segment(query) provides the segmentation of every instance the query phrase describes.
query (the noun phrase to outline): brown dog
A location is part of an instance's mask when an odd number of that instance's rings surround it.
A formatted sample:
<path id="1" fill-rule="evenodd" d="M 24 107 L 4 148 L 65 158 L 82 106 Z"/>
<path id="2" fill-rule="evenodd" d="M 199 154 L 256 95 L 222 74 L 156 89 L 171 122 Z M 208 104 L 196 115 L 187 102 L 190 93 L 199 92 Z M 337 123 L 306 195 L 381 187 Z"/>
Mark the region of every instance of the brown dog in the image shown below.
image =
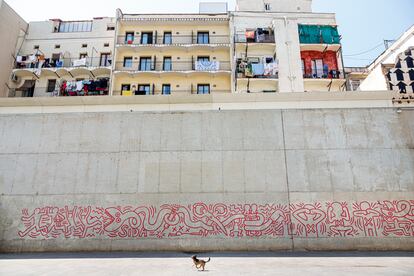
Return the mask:
<path id="1" fill-rule="evenodd" d="M 206 263 L 210 262 L 210 258 L 206 261 L 198 259 L 196 255 L 194 255 L 193 257 L 192 255 L 192 259 L 194 263 L 194 264 L 198 270 L 199 269 L 202 268 L 202 271 L 205 271 L 205 267 Z"/>

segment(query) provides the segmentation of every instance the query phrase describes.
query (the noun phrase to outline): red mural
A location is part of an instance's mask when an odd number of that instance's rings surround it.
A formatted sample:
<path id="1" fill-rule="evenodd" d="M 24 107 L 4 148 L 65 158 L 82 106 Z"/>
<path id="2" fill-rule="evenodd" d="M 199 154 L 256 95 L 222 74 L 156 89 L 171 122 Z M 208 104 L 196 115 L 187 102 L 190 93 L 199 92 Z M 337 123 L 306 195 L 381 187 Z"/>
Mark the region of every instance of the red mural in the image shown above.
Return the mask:
<path id="1" fill-rule="evenodd" d="M 293 204 L 291 206 L 267 204 L 211 204 L 199 203 L 188 205 L 165 204 L 159 207 L 149 206 L 117 206 L 104 208 L 88 206 L 60 207 L 50 206 L 37 208 L 31 212 L 25 208 L 22 212 L 22 226 L 18 233 L 19 237 L 27 239 L 86 238 L 164 238 L 189 236 L 208 237 L 228 237 L 232 238 L 249 237 L 258 238 L 263 237 L 298 238 L 341 237 L 414 237 L 414 200 L 400 200 L 396 201 L 361 202 L 351 204 L 344 202 L 335 202 L 307 204 L 303 203 Z"/>

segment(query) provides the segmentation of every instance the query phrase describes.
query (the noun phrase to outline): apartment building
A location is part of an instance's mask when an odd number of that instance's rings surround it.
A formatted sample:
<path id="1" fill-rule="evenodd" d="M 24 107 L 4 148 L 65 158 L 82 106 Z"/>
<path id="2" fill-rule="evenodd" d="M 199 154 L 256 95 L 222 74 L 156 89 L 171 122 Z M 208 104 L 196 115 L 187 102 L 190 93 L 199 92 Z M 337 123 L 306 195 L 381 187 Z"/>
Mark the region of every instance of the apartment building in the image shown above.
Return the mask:
<path id="1" fill-rule="evenodd" d="M 346 91 L 346 81 L 342 57 L 341 37 L 338 31 L 334 14 L 312 13 L 312 0 L 238 0 L 236 11 L 228 12 L 226 3 L 200 3 L 200 13 L 192 14 L 129 14 L 117 9 L 115 18 L 96 18 L 91 21 L 81 21 L 65 22 L 55 19 L 44 22 L 31 22 L 23 45 L 16 58 L 10 86 L 13 96 L 84 96 L 107 95 L 119 96 L 201 94 L 220 93 L 263 93 L 317 91 Z"/>
<path id="2" fill-rule="evenodd" d="M 127 96 L 133 95 L 180 94 L 190 94 L 231 93 L 231 51 L 229 17 L 226 11 L 215 14 L 170 14 L 166 15 L 154 14 L 125 14 L 118 10 L 117 15 L 117 39 L 115 51 L 115 60 L 113 71 L 112 94 Z"/>
<path id="3" fill-rule="evenodd" d="M 233 28 L 235 40 L 234 55 L 237 61 L 236 70 L 236 92 L 292 92 L 315 91 L 339 91 L 346 90 L 346 83 L 342 60 L 340 37 L 337 27 L 334 14 L 311 13 L 312 0 L 274 0 L 262 1 L 238 0 L 237 11 L 231 14 L 231 24 Z"/>
<path id="4" fill-rule="evenodd" d="M 19 16 L 4 0 L 0 0 L 0 31 L 1 45 L 2 51 L 0 51 L 0 97 L 9 97 L 9 84 L 10 72 L 13 70 L 14 58 L 22 45 L 24 36 L 27 30 L 28 26 L 24 19 Z"/>
<path id="5" fill-rule="evenodd" d="M 105 18 L 81 21 L 64 21 L 57 19 L 52 19 L 47 21 L 30 23 L 22 46 L 15 56 L 14 69 L 11 75 L 9 95 L 19 97 L 71 96 L 98 95 L 109 95 L 109 82 L 111 75 L 115 36 L 115 18 Z"/>

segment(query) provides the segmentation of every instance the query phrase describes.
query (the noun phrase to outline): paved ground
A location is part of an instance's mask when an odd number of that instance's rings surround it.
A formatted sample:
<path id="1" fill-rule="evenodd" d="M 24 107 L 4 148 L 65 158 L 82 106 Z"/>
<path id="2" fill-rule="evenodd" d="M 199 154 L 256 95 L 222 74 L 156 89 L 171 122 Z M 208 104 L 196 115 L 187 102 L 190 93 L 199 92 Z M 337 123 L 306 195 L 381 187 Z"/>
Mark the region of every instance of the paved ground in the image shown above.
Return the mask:
<path id="1" fill-rule="evenodd" d="M 200 256 L 212 257 L 211 263 L 209 263 L 206 272 L 197 272 L 189 258 L 190 254 L 164 253 L 115 253 L 101 254 L 97 253 L 69 254 L 24 254 L 16 255 L 10 254 L 0 255 L 0 276 L 13 275 L 77 275 L 117 275 L 198 275 L 202 274 L 213 275 L 286 275 L 290 276 L 295 275 L 332 275 L 336 276 L 343 275 L 393 275 L 414 275 L 414 252 L 408 253 L 392 253 L 235 253 L 201 254 Z"/>

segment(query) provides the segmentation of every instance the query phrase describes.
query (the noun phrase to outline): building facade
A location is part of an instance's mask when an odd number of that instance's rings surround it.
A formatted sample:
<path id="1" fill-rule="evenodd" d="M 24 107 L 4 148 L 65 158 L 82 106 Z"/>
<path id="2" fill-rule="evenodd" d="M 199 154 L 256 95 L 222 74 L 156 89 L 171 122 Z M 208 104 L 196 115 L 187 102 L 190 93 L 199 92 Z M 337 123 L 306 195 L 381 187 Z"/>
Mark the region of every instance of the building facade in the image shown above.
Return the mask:
<path id="1" fill-rule="evenodd" d="M 414 93 L 414 26 L 412 26 L 374 61 L 367 69 L 368 73 L 366 77 L 361 83 L 360 90 L 364 91 L 385 90 L 389 90 L 398 91 L 404 93 Z"/>
<path id="2" fill-rule="evenodd" d="M 96 18 L 91 21 L 64 22 L 56 19 L 45 22 L 34 22 L 29 24 L 29 29 L 21 49 L 16 56 L 15 65 L 10 82 L 11 96 L 80 96 L 111 95 L 115 96 L 229 93 L 257 93 L 331 91 L 342 91 L 347 89 L 342 58 L 342 48 L 334 14 L 312 13 L 311 0 L 298 0 L 248 1 L 238 0 L 236 12 L 227 12 L 227 5 L 202 3 L 198 14 L 127 14 L 118 9 L 115 18 Z"/>
<path id="3" fill-rule="evenodd" d="M 19 16 L 4 0 L 0 0 L 0 36 L 2 41 L 1 46 L 2 50 L 0 53 L 0 97 L 9 97 L 9 84 L 10 72 L 13 70 L 14 58 L 22 45 L 24 40 L 24 36 L 27 31 L 28 26 L 24 19 Z"/>
<path id="4" fill-rule="evenodd" d="M 15 58 L 15 68 L 12 72 L 10 83 L 11 94 L 17 97 L 28 97 L 98 95 L 109 95 L 109 82 L 111 74 L 115 32 L 115 20 L 111 18 L 95 18 L 90 21 L 62 21 L 58 19 L 52 19 L 48 21 L 29 23 L 29 27 L 22 46 Z M 82 90 L 80 88 L 82 81 Z"/>

